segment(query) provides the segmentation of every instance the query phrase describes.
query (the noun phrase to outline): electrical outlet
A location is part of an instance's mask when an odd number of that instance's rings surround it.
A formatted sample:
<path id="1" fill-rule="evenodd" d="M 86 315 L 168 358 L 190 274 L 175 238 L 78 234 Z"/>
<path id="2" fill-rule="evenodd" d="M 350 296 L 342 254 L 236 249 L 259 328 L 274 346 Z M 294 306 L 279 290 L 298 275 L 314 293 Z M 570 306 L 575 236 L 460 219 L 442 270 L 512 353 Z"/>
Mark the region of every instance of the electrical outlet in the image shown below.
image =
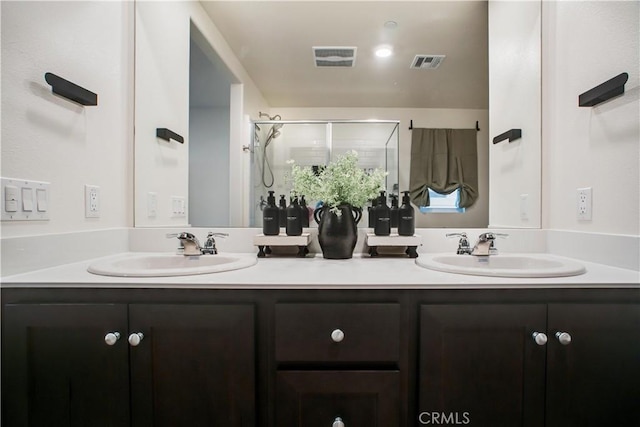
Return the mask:
<path id="1" fill-rule="evenodd" d="M 85 185 L 85 218 L 100 218 L 100 187 L 91 185 Z"/>
<path id="2" fill-rule="evenodd" d="M 155 218 L 157 215 L 157 208 L 158 202 L 157 197 L 157 193 L 153 192 L 148 192 L 147 195 L 147 216 L 150 218 Z"/>
<path id="3" fill-rule="evenodd" d="M 592 187 L 588 187 L 584 188 L 577 188 L 577 216 L 578 220 L 584 221 L 588 221 L 592 220 Z"/>
<path id="4" fill-rule="evenodd" d="M 529 219 L 528 208 L 528 199 L 529 195 L 527 194 L 521 194 L 520 197 L 520 216 L 521 220 L 525 221 Z"/>

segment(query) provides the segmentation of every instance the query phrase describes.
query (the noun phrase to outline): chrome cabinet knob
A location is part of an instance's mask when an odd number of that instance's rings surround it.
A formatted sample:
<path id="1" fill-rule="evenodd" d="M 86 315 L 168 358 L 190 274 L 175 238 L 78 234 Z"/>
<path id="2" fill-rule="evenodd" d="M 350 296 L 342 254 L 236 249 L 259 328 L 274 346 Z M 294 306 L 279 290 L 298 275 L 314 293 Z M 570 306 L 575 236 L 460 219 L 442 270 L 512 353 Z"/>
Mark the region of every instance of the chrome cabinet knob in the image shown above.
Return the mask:
<path id="1" fill-rule="evenodd" d="M 107 345 L 112 346 L 118 341 L 120 337 L 120 333 L 118 332 L 110 332 L 105 335 L 104 340 Z"/>
<path id="2" fill-rule="evenodd" d="M 340 417 L 336 417 L 332 425 L 332 427 L 345 427 L 345 425 Z"/>
<path id="3" fill-rule="evenodd" d="M 544 346 L 547 342 L 548 339 L 545 333 L 539 332 L 533 332 L 532 336 L 535 341 L 536 344 L 540 346 Z"/>
<path id="4" fill-rule="evenodd" d="M 128 341 L 131 346 L 138 346 L 143 339 L 144 337 L 143 333 L 139 332 L 137 333 L 133 333 L 128 337 Z"/>
<path id="5" fill-rule="evenodd" d="M 344 339 L 345 335 L 343 331 L 339 329 L 335 329 L 331 334 L 331 338 L 335 343 L 340 342 Z"/>
<path id="6" fill-rule="evenodd" d="M 569 333 L 565 332 L 561 332 L 560 331 L 556 332 L 555 336 L 562 345 L 566 345 L 570 344 L 572 339 Z"/>

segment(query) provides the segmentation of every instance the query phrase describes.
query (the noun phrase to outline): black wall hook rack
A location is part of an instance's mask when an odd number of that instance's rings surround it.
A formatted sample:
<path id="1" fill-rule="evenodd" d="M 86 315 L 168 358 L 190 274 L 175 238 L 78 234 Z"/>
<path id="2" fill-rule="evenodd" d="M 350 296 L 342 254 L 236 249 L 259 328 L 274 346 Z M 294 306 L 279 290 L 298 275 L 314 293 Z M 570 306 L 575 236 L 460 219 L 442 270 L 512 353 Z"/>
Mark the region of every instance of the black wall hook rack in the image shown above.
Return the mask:
<path id="1" fill-rule="evenodd" d="M 508 139 L 509 143 L 517 139 L 521 138 L 522 134 L 522 130 L 520 129 L 510 129 L 510 130 L 497 136 L 493 138 L 493 144 L 496 144 L 503 141 Z"/>
<path id="2" fill-rule="evenodd" d="M 45 81 L 52 86 L 52 92 L 84 106 L 97 106 L 97 94 L 90 91 L 71 82 L 52 73 L 48 72 L 45 75 Z"/>
<path id="3" fill-rule="evenodd" d="M 169 141 L 172 139 L 179 143 L 183 144 L 184 142 L 184 138 L 180 135 L 166 128 L 157 128 L 156 131 L 156 136 L 167 141 Z"/>
<path id="4" fill-rule="evenodd" d="M 601 84 L 579 95 L 579 107 L 591 107 L 597 105 L 610 99 L 623 94 L 625 90 L 624 86 L 628 80 L 628 73 L 624 72 Z"/>

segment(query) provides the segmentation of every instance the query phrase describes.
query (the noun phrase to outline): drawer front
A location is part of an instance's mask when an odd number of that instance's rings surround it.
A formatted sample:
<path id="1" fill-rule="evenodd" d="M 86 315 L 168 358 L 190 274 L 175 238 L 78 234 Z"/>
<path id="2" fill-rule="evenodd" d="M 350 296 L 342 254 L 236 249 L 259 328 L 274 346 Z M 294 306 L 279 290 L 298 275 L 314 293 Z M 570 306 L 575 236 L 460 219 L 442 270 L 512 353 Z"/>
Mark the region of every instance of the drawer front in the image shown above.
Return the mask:
<path id="1" fill-rule="evenodd" d="M 275 340 L 276 362 L 397 362 L 399 358 L 400 338 L 400 305 L 392 303 L 360 304 L 277 304 L 275 312 Z"/>
<path id="2" fill-rule="evenodd" d="M 350 427 L 391 427 L 401 425 L 400 414 L 400 376 L 398 371 L 278 371 L 276 383 L 276 425 L 291 427 L 329 427 L 333 425 L 341 425 L 337 421 L 342 421 L 342 425 Z"/>

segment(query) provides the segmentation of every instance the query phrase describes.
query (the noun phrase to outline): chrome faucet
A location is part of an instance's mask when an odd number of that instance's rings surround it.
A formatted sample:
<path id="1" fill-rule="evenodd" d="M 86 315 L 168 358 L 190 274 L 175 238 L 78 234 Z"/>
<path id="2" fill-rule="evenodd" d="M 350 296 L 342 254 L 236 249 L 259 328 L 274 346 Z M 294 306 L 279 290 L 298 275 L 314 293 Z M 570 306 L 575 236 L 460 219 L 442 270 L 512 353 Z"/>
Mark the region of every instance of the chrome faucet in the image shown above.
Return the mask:
<path id="1" fill-rule="evenodd" d="M 206 239 L 204 246 L 200 246 L 200 243 L 196 236 L 188 232 L 182 232 L 180 233 L 171 233 L 166 235 L 167 238 L 178 238 L 180 242 L 179 253 L 180 253 L 186 256 L 199 256 L 205 254 L 209 254 L 213 255 L 218 253 L 214 236 L 229 236 L 225 233 L 217 233 L 209 232 Z"/>
<path id="2" fill-rule="evenodd" d="M 218 253 L 216 246 L 216 242 L 214 236 L 225 237 L 229 235 L 226 233 L 217 233 L 209 232 L 204 245 L 201 249 L 202 254 L 209 254 L 214 255 Z"/>
<path id="3" fill-rule="evenodd" d="M 471 255 L 478 256 L 486 256 L 493 255 L 497 254 L 497 248 L 494 247 L 494 242 L 497 237 L 507 238 L 508 234 L 497 233 L 489 232 L 480 234 L 476 243 L 470 253 Z"/>
<path id="4" fill-rule="evenodd" d="M 460 237 L 458 245 L 458 248 L 456 253 L 459 255 L 465 254 L 469 254 L 471 253 L 471 249 L 468 240 L 467 235 L 464 231 L 460 233 L 449 233 L 445 236 L 449 238 L 454 237 Z"/>
<path id="5" fill-rule="evenodd" d="M 180 246 L 178 252 L 186 256 L 197 256 L 202 255 L 200 243 L 196 236 L 191 233 L 187 232 L 182 232 L 180 233 L 171 233 L 166 235 L 167 238 L 178 238 L 180 242 Z"/>

